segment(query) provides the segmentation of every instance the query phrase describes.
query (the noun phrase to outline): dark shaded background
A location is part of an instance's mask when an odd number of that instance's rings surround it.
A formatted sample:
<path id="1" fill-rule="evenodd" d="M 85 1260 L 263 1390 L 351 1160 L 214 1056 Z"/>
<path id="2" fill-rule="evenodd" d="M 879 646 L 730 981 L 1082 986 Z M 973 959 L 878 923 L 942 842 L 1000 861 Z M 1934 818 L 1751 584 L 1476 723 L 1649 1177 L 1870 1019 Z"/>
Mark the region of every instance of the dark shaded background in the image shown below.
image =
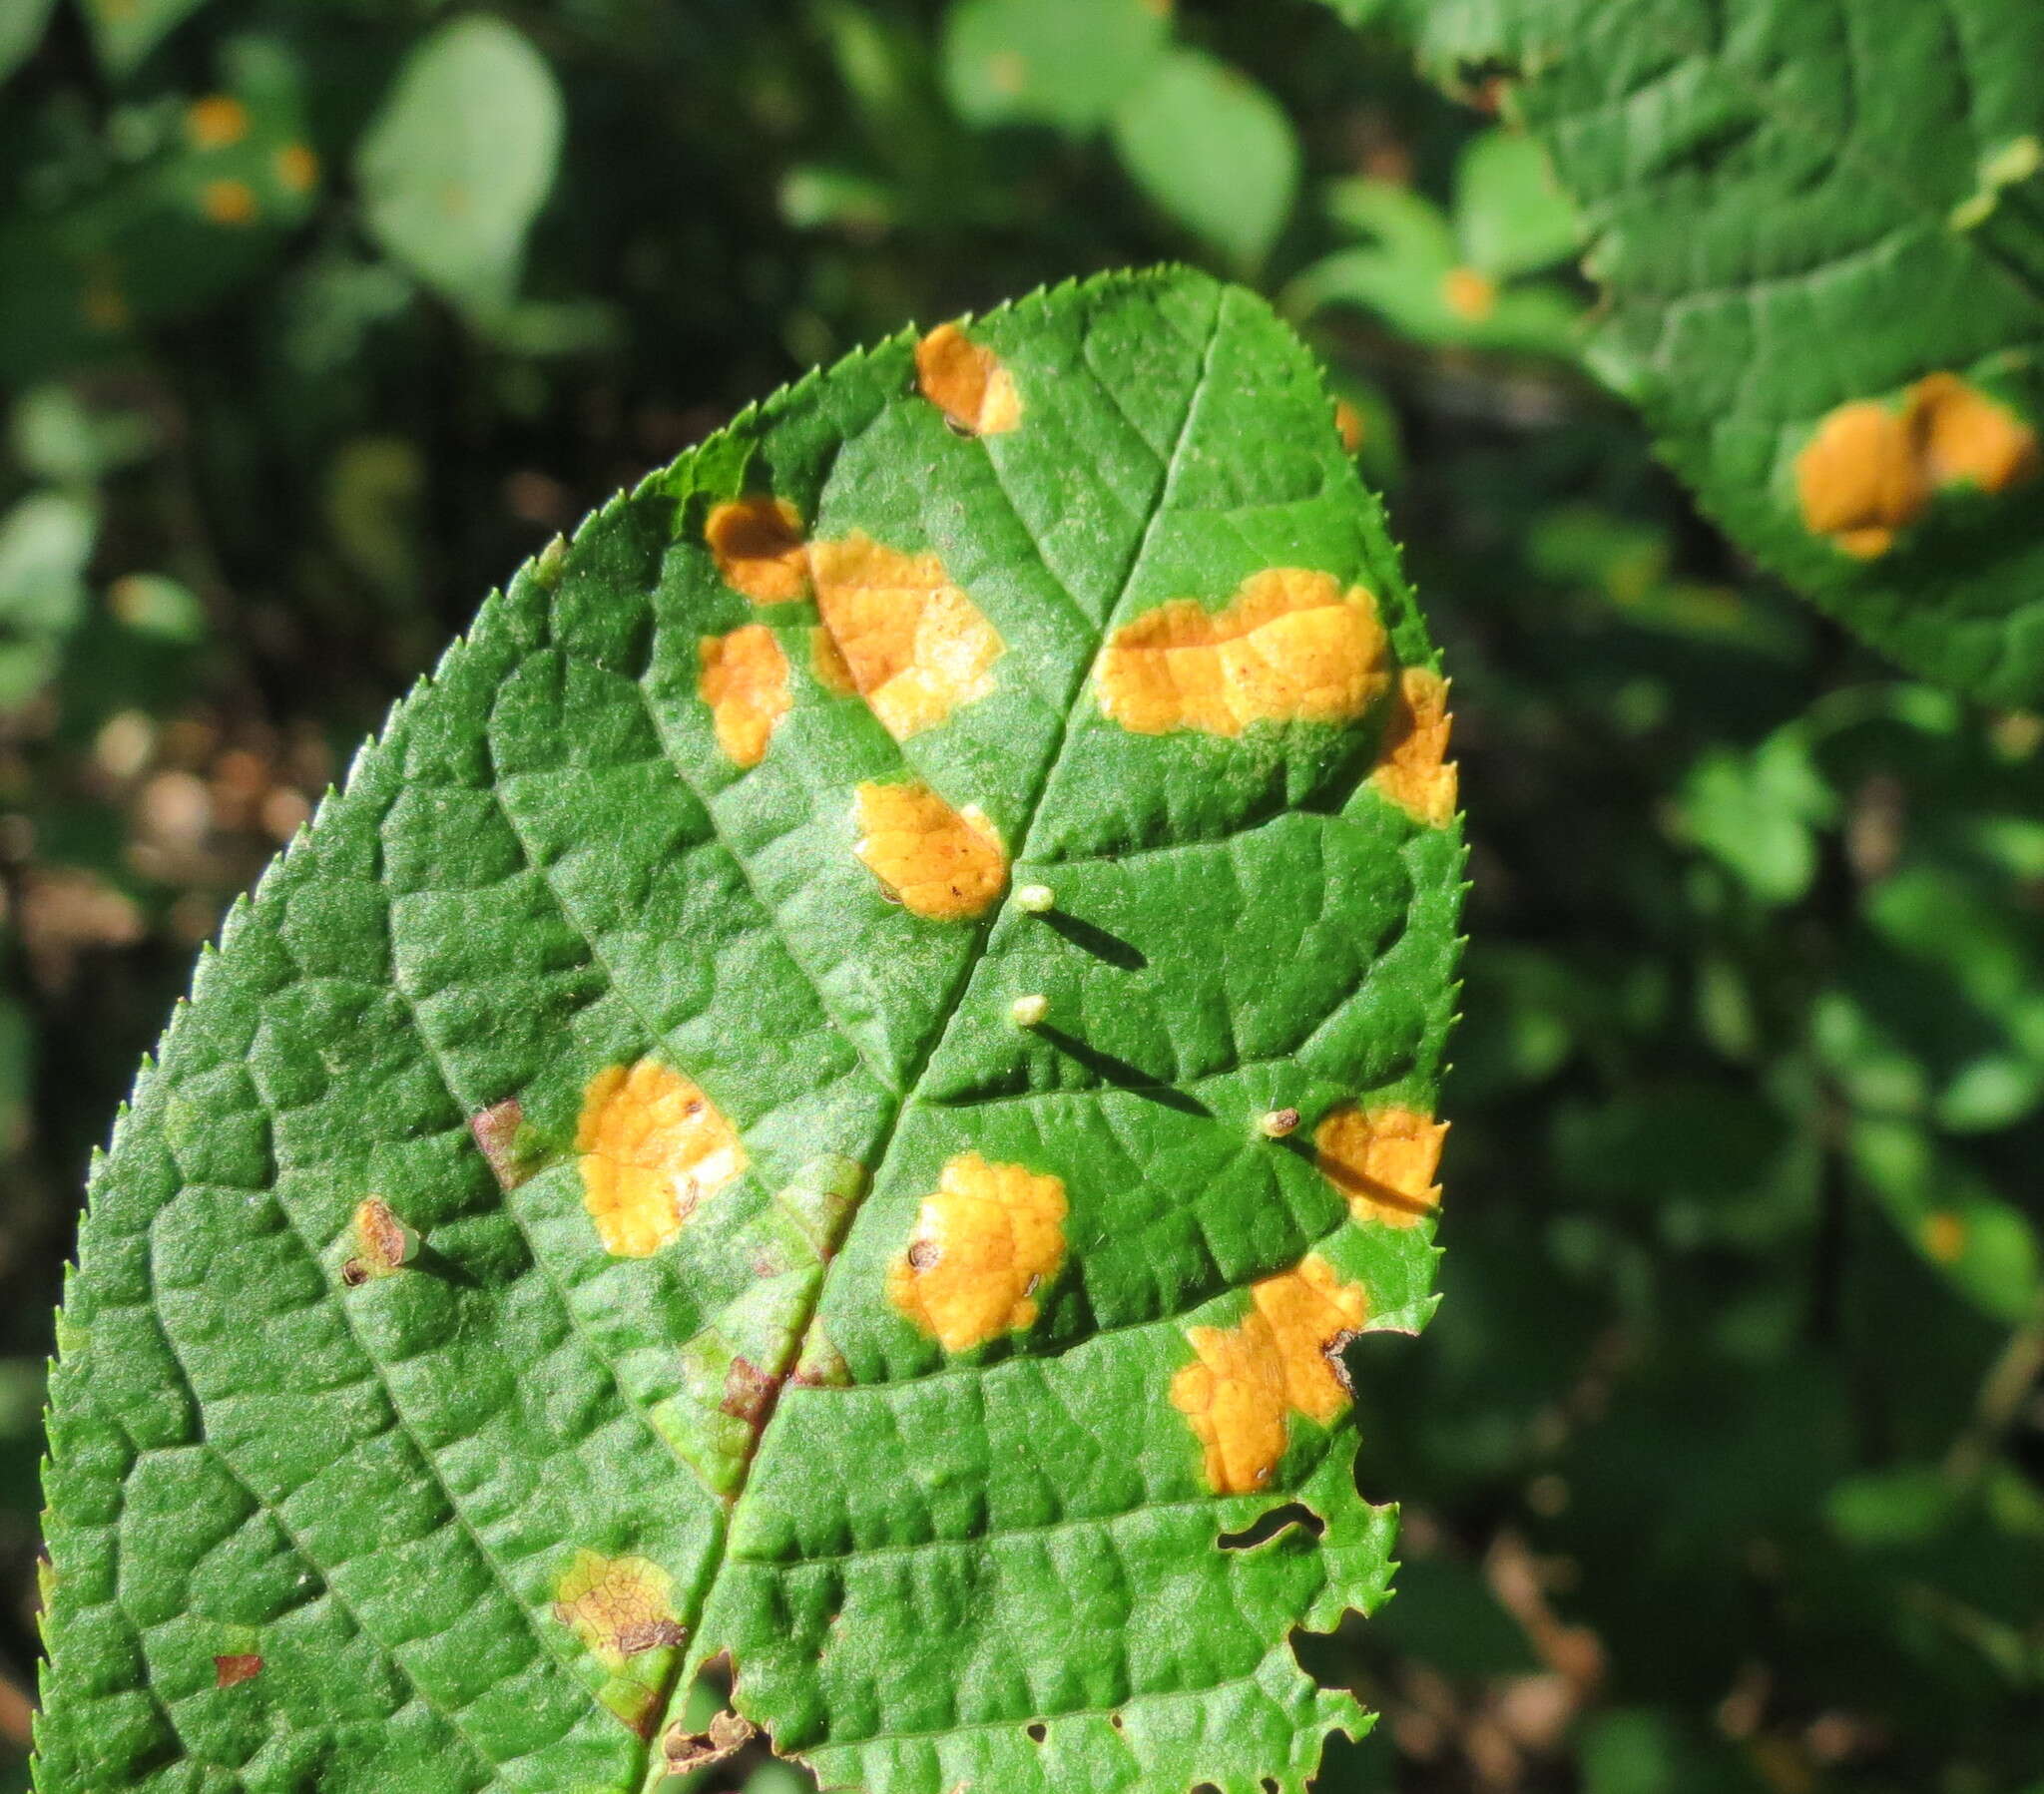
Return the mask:
<path id="1" fill-rule="evenodd" d="M 1331 1757 L 1325 1789 L 2044 1793 L 2044 1334 L 2036 1237 L 2044 1049 L 2044 718 L 1987 712 L 1898 678 L 1743 565 L 1652 463 L 1637 423 L 1581 372 L 1568 319 L 1591 302 L 1560 254 L 1502 286 L 1535 301 L 1475 318 L 1441 305 L 1440 242 L 1480 263 L 1484 222 L 1458 159 L 1493 122 L 1421 88 L 1393 42 L 1356 36 L 1308 0 L 1188 0 L 1169 30 L 1255 86 L 1223 89 L 1265 121 L 1213 124 L 1301 159 L 1302 179 L 1214 202 L 1140 165 L 1126 119 L 1032 121 L 1026 47 L 1001 49 L 1001 8 L 863 0 L 585 0 L 495 9 L 551 71 L 566 129 L 520 267 L 452 276 L 373 222 L 378 171 L 361 157 L 402 73 L 456 13 L 418 0 L 29 0 L 0 23 L 0 358 L 10 409 L 0 476 L 0 1789 L 19 1787 L 33 1669 L 40 1371 L 88 1157 L 210 932 L 387 706 L 521 556 L 777 383 L 868 338 L 1096 268 L 1178 255 L 1245 276 L 1294 309 L 1348 397 L 1453 672 L 1475 886 L 1444 1224 L 1446 1305 L 1423 1341 L 1369 1338 L 1361 1382 L 1364 1487 L 1407 1504 L 1401 1593 L 1384 1615 L 1306 1653 L 1385 1713 L 1375 1738 Z M 1432 198 L 1437 237 L 1381 230 L 1365 303 L 1314 304 L 1298 273 L 1362 242 L 1355 176 Z M 1139 0 L 1042 0 L 1069 42 Z M 1267 255 L 1242 235 L 1263 207 L 1281 227 Z"/>

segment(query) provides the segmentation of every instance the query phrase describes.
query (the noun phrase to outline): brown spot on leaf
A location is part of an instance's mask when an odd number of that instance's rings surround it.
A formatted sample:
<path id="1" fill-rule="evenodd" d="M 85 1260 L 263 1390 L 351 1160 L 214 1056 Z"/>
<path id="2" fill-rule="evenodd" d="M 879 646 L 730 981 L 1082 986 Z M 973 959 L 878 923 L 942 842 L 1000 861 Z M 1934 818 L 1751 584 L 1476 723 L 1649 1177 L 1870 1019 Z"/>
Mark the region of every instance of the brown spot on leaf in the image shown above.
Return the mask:
<path id="1" fill-rule="evenodd" d="M 473 1115 L 469 1123 L 472 1135 L 501 1188 L 507 1191 L 518 1186 L 528 1173 L 517 1147 L 517 1136 L 523 1121 L 522 1107 L 516 1099 L 506 1099 Z"/>
<path id="2" fill-rule="evenodd" d="M 607 1250 L 618 1256 L 648 1257 L 682 1228 L 700 1202 L 742 1175 L 749 1160 L 734 1128 L 692 1081 L 651 1059 L 599 1072 L 587 1088 L 576 1140 L 585 1202 Z"/>
<path id="3" fill-rule="evenodd" d="M 1346 1196 L 1354 1219 L 1375 1219 L 1395 1227 L 1410 1227 L 1438 1207 L 1442 1193 L 1435 1179 L 1447 1124 L 1405 1107 L 1389 1106 L 1365 1111 L 1349 1103 L 1331 1110 L 1315 1129 L 1316 1167 Z"/>
<path id="4" fill-rule="evenodd" d="M 391 1276 L 413 1261 L 421 1245 L 416 1233 L 399 1220 L 382 1197 L 371 1195 L 358 1204 L 353 1219 L 355 1254 L 342 1265 L 341 1278 L 348 1287 L 357 1287 L 369 1280 Z"/>
<path id="5" fill-rule="evenodd" d="M 650 1560 L 635 1556 L 612 1558 L 580 1549 L 558 1581 L 552 1611 L 557 1621 L 569 1627 L 607 1668 L 618 1670 L 632 1657 L 652 1649 L 680 1647 L 687 1635 L 672 1607 L 672 1575 Z"/>
<path id="6" fill-rule="evenodd" d="M 762 625 L 750 625 L 723 635 L 700 638 L 699 697 L 711 708 L 719 747 L 737 766 L 753 767 L 764 757 L 771 736 L 790 707 L 787 660 L 773 634 Z"/>
<path id="7" fill-rule="evenodd" d="M 217 1689 L 226 1689 L 251 1680 L 263 1669 L 263 1658 L 258 1654 L 249 1653 L 220 1654 L 214 1657 Z"/>
<path id="8" fill-rule="evenodd" d="M 1370 781 L 1387 798 L 1415 820 L 1434 827 L 1445 827 L 1454 817 L 1459 792 L 1456 763 L 1446 759 L 1451 722 L 1447 705 L 1449 682 L 1426 668 L 1412 667 L 1401 671 L 1377 763 Z"/>
<path id="9" fill-rule="evenodd" d="M 1351 1337 L 1367 1316 L 1366 1298 L 1359 1286 L 1343 1284 L 1332 1267 L 1316 1255 L 1307 1255 L 1296 1268 L 1251 1285 L 1252 1310 L 1236 1328 L 1192 1327 L 1186 1332 L 1197 1358 L 1175 1376 L 1170 1395 L 1203 1447 L 1206 1479 L 1217 1494 L 1251 1493 L 1268 1483 L 1285 1449 L 1287 1416 L 1294 1411 L 1325 1425 L 1349 1402 L 1349 1392 L 1329 1361 L 1334 1342 Z"/>
<path id="10" fill-rule="evenodd" d="M 762 1426 L 770 1413 L 779 1386 L 776 1378 L 742 1356 L 734 1356 L 727 1376 L 724 1396 L 720 1405 L 723 1412 L 740 1419 L 756 1429 Z"/>
<path id="11" fill-rule="evenodd" d="M 944 323 L 919 340 L 915 355 L 919 391 L 942 411 L 947 421 L 964 434 L 985 435 L 1014 430 L 1021 420 L 1022 406 L 1011 375 L 992 350 L 972 341 L 955 323 Z"/>
<path id="12" fill-rule="evenodd" d="M 936 554 L 904 554 L 855 531 L 845 538 L 815 543 L 809 553 L 819 613 L 846 678 L 897 742 L 944 721 L 956 708 L 984 697 L 995 688 L 991 669 L 1004 650 L 1002 639 L 962 590 L 953 584 Z M 819 680 L 827 685 L 837 677 L 818 651 L 816 662 Z"/>
<path id="13" fill-rule="evenodd" d="M 967 920 L 983 913 L 998 897 L 1007 879 L 1008 857 L 991 823 L 975 805 L 955 810 L 923 782 L 897 784 L 860 783 L 855 799 L 856 854 L 891 896 L 916 915 L 939 921 Z"/>
<path id="14" fill-rule="evenodd" d="M 809 580 L 808 556 L 798 512 L 790 502 L 762 494 L 720 504 L 711 511 L 705 525 L 705 540 L 726 583 L 758 605 L 794 602 L 807 595 Z"/>
<path id="15" fill-rule="evenodd" d="M 1331 574 L 1275 568 L 1248 579 L 1225 610 L 1213 614 L 1193 599 L 1176 599 L 1146 612 L 1114 633 L 1098 664 L 1097 684 L 1102 714 L 1134 732 L 1155 735 L 1185 728 L 1233 738 L 1254 722 L 1340 722 L 1359 716 L 1389 686 L 1388 642 L 1373 597 L 1359 586 L 1344 591 Z"/>
<path id="16" fill-rule="evenodd" d="M 757 1727 L 734 1711 L 726 1710 L 713 1717 L 706 1731 L 691 1732 L 678 1722 L 663 1736 L 662 1747 L 668 1773 L 672 1775 L 688 1773 L 711 1766 L 732 1756 L 755 1736 Z"/>
<path id="17" fill-rule="evenodd" d="M 1064 1254 L 1067 1202 L 1062 1179 L 1015 1164 L 990 1163 L 974 1151 L 952 1157 L 941 1170 L 938 1191 L 923 1201 L 908 1244 L 888 1272 L 887 1293 L 897 1310 L 953 1353 L 1034 1324 L 1039 1310 L 1034 1291 L 1059 1268 Z"/>

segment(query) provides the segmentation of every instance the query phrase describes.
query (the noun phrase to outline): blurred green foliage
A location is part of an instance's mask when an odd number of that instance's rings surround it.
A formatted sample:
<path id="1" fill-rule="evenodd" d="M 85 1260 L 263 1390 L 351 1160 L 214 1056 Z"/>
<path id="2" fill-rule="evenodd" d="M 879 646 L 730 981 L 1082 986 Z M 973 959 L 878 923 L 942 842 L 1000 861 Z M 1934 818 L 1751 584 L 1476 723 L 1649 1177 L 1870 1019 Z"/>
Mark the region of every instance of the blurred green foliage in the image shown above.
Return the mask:
<path id="1" fill-rule="evenodd" d="M 1905 682 L 1750 571 L 1652 463 L 1640 426 L 1577 368 L 1577 226 L 1529 145 L 1430 93 L 1391 36 L 1358 35 L 1317 5 L 1022 0 L 582 0 L 466 11 L 398 0 L 67 0 L 0 19 L 0 376 L 9 383 L 0 488 L 0 1788 L 16 1786 L 32 1663 L 39 1369 L 86 1156 L 223 907 L 301 821 L 345 753 L 517 558 L 782 378 L 915 316 L 927 322 L 1064 275 L 1178 254 L 1259 281 L 1315 335 L 1448 650 L 1473 847 L 1469 971 L 1453 1096 L 1443 1312 L 1420 1344 L 1371 1335 L 1361 1385 L 1364 1488 L 1407 1504 L 1403 1591 L 1381 1619 L 1301 1648 L 1385 1711 L 1376 1737 L 1331 1759 L 1326 1788 L 2036 1794 L 2044 1787 L 2044 1352 L 2037 1171 L 2044 1149 L 2044 723 Z M 771 1764 L 741 1772 L 774 1794 L 801 1784 Z"/>

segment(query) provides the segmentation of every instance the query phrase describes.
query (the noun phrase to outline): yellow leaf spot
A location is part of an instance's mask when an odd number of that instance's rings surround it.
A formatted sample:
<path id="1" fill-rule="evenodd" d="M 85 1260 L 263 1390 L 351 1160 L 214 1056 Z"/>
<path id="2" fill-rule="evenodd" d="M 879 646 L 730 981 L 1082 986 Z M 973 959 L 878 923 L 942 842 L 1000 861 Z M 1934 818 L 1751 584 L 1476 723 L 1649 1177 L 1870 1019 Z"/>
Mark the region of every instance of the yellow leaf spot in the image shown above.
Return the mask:
<path id="1" fill-rule="evenodd" d="M 212 95 L 199 100 L 188 109 L 186 120 L 188 137 L 196 149 L 207 150 L 225 148 L 239 142 L 247 133 L 249 122 L 247 110 L 239 100 L 227 95 Z"/>
<path id="2" fill-rule="evenodd" d="M 719 746 L 736 765 L 751 768 L 763 758 L 772 733 L 790 707 L 787 660 L 773 634 L 762 625 L 750 625 L 721 636 L 700 639 L 699 696 L 711 707 Z"/>
<path id="3" fill-rule="evenodd" d="M 1359 451 L 1365 439 L 1365 422 L 1357 408 L 1348 399 L 1337 399 L 1335 403 L 1335 426 L 1346 453 L 1353 455 Z"/>
<path id="4" fill-rule="evenodd" d="M 1922 1246 L 1927 1255 L 1940 1264 L 1952 1265 L 1963 1256 L 1967 1240 L 1967 1227 L 1962 1217 L 1948 1210 L 1936 1210 L 1925 1216 L 1921 1229 Z"/>
<path id="5" fill-rule="evenodd" d="M 1415 667 L 1402 670 L 1372 782 L 1382 794 L 1416 820 L 1434 827 L 1446 827 L 1456 811 L 1458 789 L 1457 766 L 1445 758 L 1449 740 L 1448 681 L 1429 670 Z"/>
<path id="6" fill-rule="evenodd" d="M 705 540 L 726 583 L 758 605 L 794 602 L 807 595 L 809 582 L 808 559 L 799 514 L 789 501 L 766 496 L 754 496 L 720 504 L 711 511 L 705 525 Z"/>
<path id="7" fill-rule="evenodd" d="M 1252 1312 L 1235 1328 L 1192 1327 L 1186 1334 L 1198 1359 L 1175 1376 L 1170 1396 L 1204 1447 L 1206 1480 L 1220 1494 L 1252 1493 L 1268 1483 L 1285 1449 L 1287 1416 L 1296 1411 L 1323 1425 L 1332 1420 L 1350 1398 L 1337 1355 L 1367 1318 L 1367 1300 L 1361 1288 L 1344 1284 L 1324 1259 L 1309 1254 L 1296 1268 L 1252 1285 Z"/>
<path id="8" fill-rule="evenodd" d="M 1324 573 L 1278 568 L 1247 580 L 1227 608 L 1215 615 L 1191 599 L 1170 600 L 1116 631 L 1102 657 L 1096 676 L 1102 713 L 1136 733 L 1155 734 L 1186 728 L 1236 737 L 1252 722 L 1339 722 L 1359 716 L 1388 686 L 1387 642 L 1372 595 L 1358 586 L 1343 593 L 1337 580 Z"/>
<path id="9" fill-rule="evenodd" d="M 1038 1317 L 1037 1291 L 1057 1270 L 1064 1254 L 1067 1205 L 1062 1179 L 1015 1164 L 990 1163 L 974 1151 L 952 1157 L 940 1172 L 938 1192 L 924 1199 L 904 1253 L 889 1268 L 886 1293 L 897 1310 L 953 1353 L 980 1345 L 1002 1333 L 1029 1327 Z"/>
<path id="10" fill-rule="evenodd" d="M 1924 471 L 1933 486 L 1943 488 L 1964 482 L 1995 494 L 2035 476 L 2040 466 L 2037 434 L 2017 420 L 2009 410 L 1953 374 L 1940 372 L 1926 376 L 1911 389 L 1911 415 L 1917 426 Z"/>
<path id="11" fill-rule="evenodd" d="M 1843 551 L 1861 560 L 1876 557 L 1891 547 L 1896 531 L 1915 521 L 1926 506 L 1928 491 L 1906 418 L 1875 402 L 1862 399 L 1838 407 L 1828 414 L 1796 459 L 1795 476 L 1803 523 L 1813 533 L 1829 536 Z"/>
<path id="12" fill-rule="evenodd" d="M 681 1229 L 700 1202 L 739 1177 L 749 1159 L 733 1127 L 694 1082 L 650 1059 L 601 1071 L 587 1086 L 576 1141 L 585 1202 L 606 1249 L 616 1256 L 649 1257 Z"/>
<path id="13" fill-rule="evenodd" d="M 857 789 L 854 818 L 859 833 L 854 852 L 886 889 L 914 914 L 933 920 L 965 920 L 982 914 L 997 899 L 1007 877 L 1007 855 L 990 821 L 975 804 L 956 811 L 923 782 L 895 784 L 861 783 Z"/>
<path id="14" fill-rule="evenodd" d="M 2004 406 L 1950 372 L 1935 372 L 1911 385 L 1898 411 L 1873 400 L 1850 401 L 1827 414 L 1795 460 L 1795 478 L 1802 520 L 1811 533 L 1828 536 L 1844 553 L 1866 560 L 1887 552 L 1899 531 L 1919 519 L 1935 492 L 1966 484 L 1994 494 L 2035 477 L 2040 465 L 2037 435 Z"/>
<path id="15" fill-rule="evenodd" d="M 1435 1179 L 1447 1125 L 1415 1111 L 1395 1106 L 1366 1111 L 1345 1103 L 1328 1113 L 1315 1130 L 1316 1168 L 1347 1197 L 1353 1217 L 1358 1221 L 1373 1218 L 1395 1227 L 1411 1227 L 1438 1206 L 1442 1192 Z"/>
<path id="16" fill-rule="evenodd" d="M 647 1650 L 679 1647 L 687 1636 L 672 1607 L 672 1575 L 647 1558 L 632 1556 L 613 1558 L 580 1549 L 556 1585 L 553 1613 L 558 1622 L 570 1627 L 607 1669 L 622 1669 L 627 1659 Z"/>
<path id="17" fill-rule="evenodd" d="M 1468 322 L 1482 322 L 1493 314 L 1498 299 L 1495 281 L 1471 267 L 1455 267 L 1443 277 L 1441 291 L 1444 303 L 1455 315 Z"/>
<path id="18" fill-rule="evenodd" d="M 990 669 L 1005 649 L 998 633 L 949 577 L 935 554 L 908 555 L 876 543 L 856 531 L 842 540 L 814 543 L 808 556 L 822 624 L 834 643 L 850 681 L 897 742 L 943 721 L 955 708 L 983 697 L 995 688 Z"/>
<path id="19" fill-rule="evenodd" d="M 953 323 L 938 326 L 919 341 L 915 353 L 919 390 L 957 430 L 976 435 L 1002 433 L 1018 427 L 1023 409 L 1012 376 L 991 350 L 972 341 Z"/>
<path id="20" fill-rule="evenodd" d="M 239 226 L 254 224 L 259 213 L 255 191 L 245 182 L 232 179 L 220 179 L 206 183 L 201 194 L 201 207 L 206 217 L 213 223 L 224 225 Z"/>
<path id="21" fill-rule="evenodd" d="M 272 161 L 277 181 L 286 191 L 301 195 L 311 191 L 318 179 L 319 161 L 315 152 L 305 145 L 295 143 L 278 148 Z"/>
<path id="22" fill-rule="evenodd" d="M 1009 97 L 1021 94 L 1027 86 L 1029 77 L 1028 63 L 1020 53 L 1005 49 L 989 57 L 987 64 L 988 81 L 995 91 Z"/>

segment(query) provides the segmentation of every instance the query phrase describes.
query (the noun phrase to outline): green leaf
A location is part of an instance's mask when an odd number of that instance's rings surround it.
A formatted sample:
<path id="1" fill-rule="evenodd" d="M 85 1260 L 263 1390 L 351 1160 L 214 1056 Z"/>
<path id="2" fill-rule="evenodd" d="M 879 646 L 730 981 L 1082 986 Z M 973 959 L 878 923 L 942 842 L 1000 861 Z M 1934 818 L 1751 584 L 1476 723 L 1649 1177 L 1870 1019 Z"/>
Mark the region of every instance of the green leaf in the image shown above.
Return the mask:
<path id="1" fill-rule="evenodd" d="M 1570 257 L 1580 246 L 1583 228 L 1575 208 L 1558 185 L 1545 152 L 1532 139 L 1510 130 L 1493 130 L 1471 140 L 1461 154 L 1456 171 L 1455 225 L 1465 261 L 1476 270 L 1497 278 L 1540 271 Z"/>
<path id="2" fill-rule="evenodd" d="M 10 4 L 0 11 L 0 82 L 4 82 L 35 50 L 42 39 L 56 0 L 11 0 Z"/>
<path id="3" fill-rule="evenodd" d="M 1225 255 L 1239 271 L 1253 271 L 1263 263 L 1291 211 L 1299 173 L 1299 150 L 1289 119 L 1272 97 L 1240 72 L 1200 52 L 1180 48 L 1157 62 L 1144 82 L 1128 94 L 1111 121 L 1117 151 L 1133 179 L 1159 208 Z"/>
<path id="4" fill-rule="evenodd" d="M 518 283 L 526 236 L 554 182 L 564 128 L 563 103 L 551 69 L 521 34 L 498 19 L 472 14 L 444 25 L 418 44 L 403 64 L 381 110 L 357 148 L 354 167 L 368 228 L 383 251 L 455 303 L 487 311 L 508 305 Z"/>
<path id="5" fill-rule="evenodd" d="M 164 138 L 142 162 L 60 213 L 14 213 L 0 228 L 0 376 L 24 380 L 121 346 L 135 327 L 182 318 L 202 310 L 263 267 L 313 209 L 321 177 L 318 159 L 307 143 L 296 58 L 272 40 L 244 37 L 225 47 L 221 90 L 163 110 Z"/>
<path id="6" fill-rule="evenodd" d="M 79 7 L 86 20 L 95 49 L 103 65 L 115 76 L 124 76 L 138 67 L 164 38 L 203 5 L 206 0 L 79 0 Z"/>
<path id="7" fill-rule="evenodd" d="M 1641 406 L 1664 454 L 1726 529 L 1825 609 L 1900 663 L 1998 703 L 2044 697 L 2044 534 L 2036 530 L 2044 408 L 2044 44 L 2033 7 L 2008 0 L 1957 0 L 1937 8 L 1890 0 L 1812 6 L 1778 0 L 1454 0 L 1406 4 L 1424 62 L 1450 80 L 1501 64 L 1514 72 L 1510 108 L 1553 155 L 1558 176 L 1582 208 L 1593 245 L 1586 267 L 1607 290 L 1590 357 L 1602 376 Z"/>
<path id="8" fill-rule="evenodd" d="M 1399 333 L 1425 343 L 1549 354 L 1575 352 L 1576 303 L 1555 286 L 1521 282 L 1503 285 L 1458 242 L 1459 220 L 1454 224 L 1426 198 L 1401 185 L 1378 180 L 1350 179 L 1329 184 L 1324 203 L 1332 223 L 1373 239 L 1368 246 L 1338 249 L 1304 268 L 1285 289 L 1285 310 L 1303 317 L 1329 304 L 1353 304 L 1377 312 Z M 1478 224 L 1472 233 L 1486 252 L 1508 248 L 1501 231 Z"/>
<path id="9" fill-rule="evenodd" d="M 493 1789 L 636 1794 L 733 1731 L 687 1718 L 692 1671 L 729 1652 L 738 1711 L 833 1785 L 893 1793 L 1303 1789 L 1331 1728 L 1359 1734 L 1367 1715 L 1300 1671 L 1290 1638 L 1384 1597 L 1393 1518 L 1356 1494 L 1353 1421 L 1333 1364 L 1352 1328 L 1415 1329 L 1432 1308 L 1435 1100 L 1455 975 L 1462 850 L 1436 728 L 1434 653 L 1309 358 L 1254 296 L 1178 271 L 1069 286 L 923 339 L 899 336 L 781 394 L 604 508 L 497 594 L 223 930 L 96 1168 L 52 1386 L 44 1794 L 316 1780 L 323 1794 Z M 1207 616 L 1231 608 L 1256 653 L 1227 680 Z"/>
<path id="10" fill-rule="evenodd" d="M 80 622 L 86 602 L 84 575 L 99 527 L 96 508 L 81 498 L 55 491 L 40 491 L 20 501 L 0 519 L 0 710 L 18 705 L 34 693 L 55 669 L 63 643 Z"/>
<path id="11" fill-rule="evenodd" d="M 1080 136 L 1101 128 L 1131 91 L 1141 85 L 1165 53 L 1169 34 L 1169 7 L 1150 0 L 958 0 L 946 14 L 941 67 L 946 91 L 959 116 L 974 125 L 1039 124 Z"/>
<path id="12" fill-rule="evenodd" d="M 1734 873 L 1760 901 L 1769 904 L 1792 903 L 1807 891 L 1816 869 L 1815 829 L 1834 815 L 1838 801 L 1815 767 L 1804 732 L 1791 725 L 1777 732 L 1750 753 L 1720 746 L 1707 750 L 1686 780 L 1682 803 L 1683 819 L 1692 838 Z"/>

